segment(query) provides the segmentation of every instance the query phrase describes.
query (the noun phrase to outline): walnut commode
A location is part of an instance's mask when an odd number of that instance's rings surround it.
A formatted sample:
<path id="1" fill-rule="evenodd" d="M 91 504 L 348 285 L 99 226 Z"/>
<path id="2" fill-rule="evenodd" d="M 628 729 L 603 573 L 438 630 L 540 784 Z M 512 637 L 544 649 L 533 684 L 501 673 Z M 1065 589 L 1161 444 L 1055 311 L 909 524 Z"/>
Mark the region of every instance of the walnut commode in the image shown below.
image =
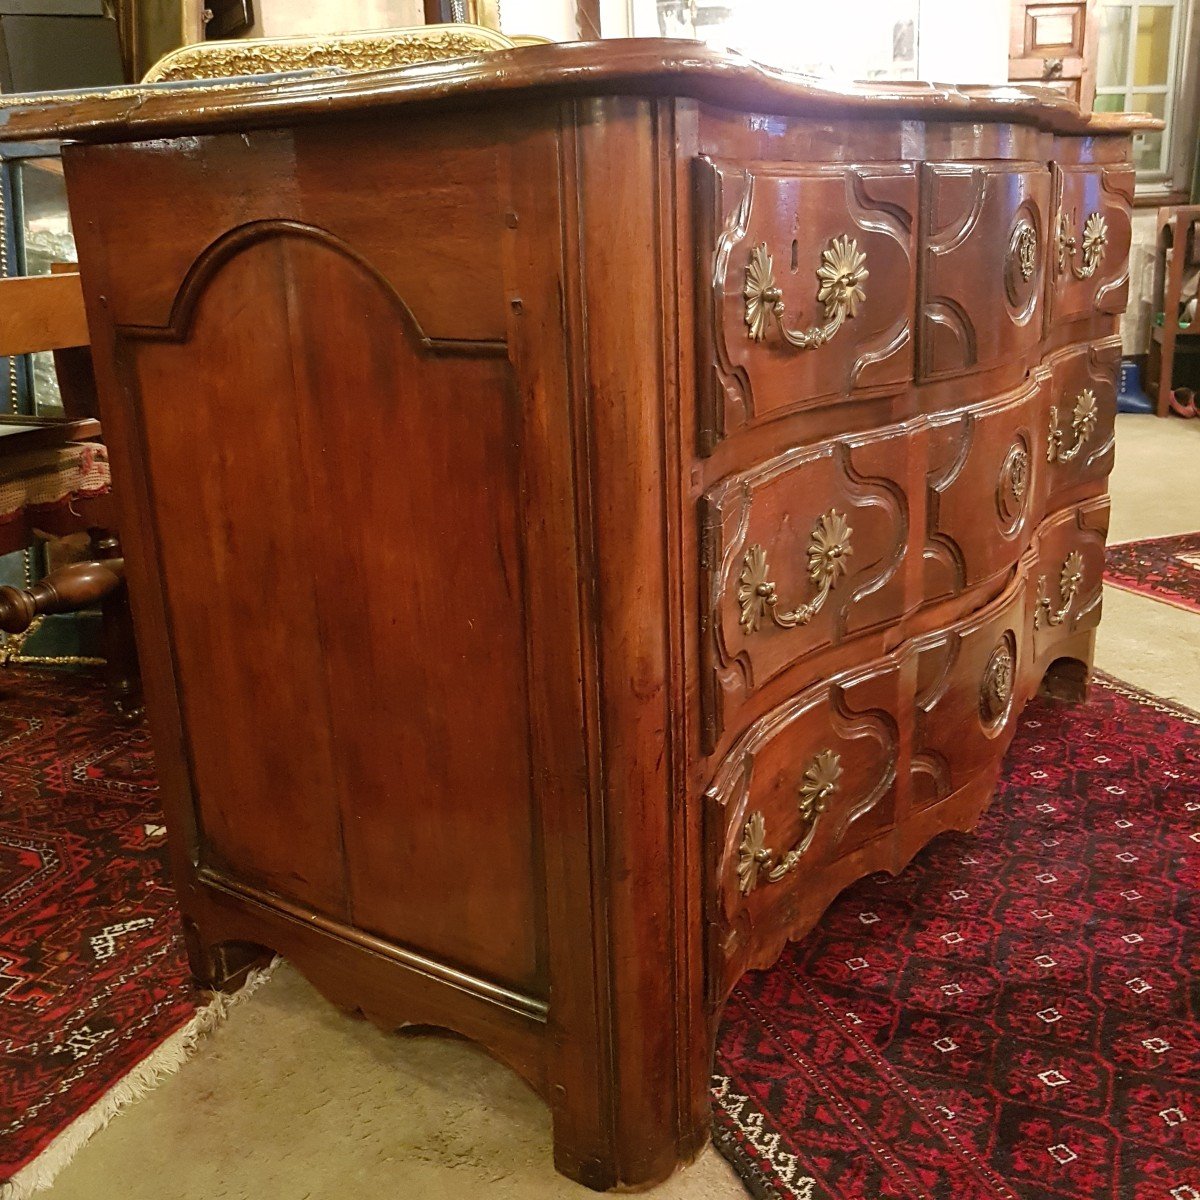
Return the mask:
<path id="1" fill-rule="evenodd" d="M 336 1003 L 383 1025 L 439 1025 L 475 1039 L 523 1074 L 552 1106 L 557 1167 L 594 1188 L 650 1185 L 696 1153 L 708 1137 L 711 1051 L 721 1007 L 734 981 L 810 928 L 837 892 L 866 871 L 897 870 L 940 830 L 970 828 L 988 802 L 1023 703 L 1047 680 L 1058 694 L 1082 696 L 1099 614 L 1118 356 L 1117 319 L 1127 299 L 1134 117 L 1081 114 L 1053 94 L 899 86 L 823 88 L 685 43 L 643 41 L 527 48 L 385 72 L 128 93 L 11 113 L 2 137 L 66 137 L 64 156 L 181 907 L 196 975 L 223 987 L 272 950 L 284 954 Z"/>

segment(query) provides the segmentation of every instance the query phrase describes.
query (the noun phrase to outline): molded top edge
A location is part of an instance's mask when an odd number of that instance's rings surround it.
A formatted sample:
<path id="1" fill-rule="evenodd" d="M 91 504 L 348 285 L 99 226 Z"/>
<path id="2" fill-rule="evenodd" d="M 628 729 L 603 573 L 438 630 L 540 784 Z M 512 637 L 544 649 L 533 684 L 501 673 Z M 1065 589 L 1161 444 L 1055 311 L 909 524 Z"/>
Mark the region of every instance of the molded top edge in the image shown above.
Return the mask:
<path id="1" fill-rule="evenodd" d="M 412 104 L 463 107 L 535 96 L 600 96 L 617 94 L 693 98 L 737 110 L 787 116 L 890 117 L 931 121 L 1012 122 L 1063 134 L 1118 135 L 1164 127 L 1146 114 L 1086 113 L 1053 89 L 1034 86 L 973 87 L 912 82 L 838 83 L 789 72 L 685 40 L 627 39 L 537 45 L 369 72 L 316 74 L 139 85 L 71 94 L 50 93 L 0 97 L 0 141 L 59 139 L 98 142 L 164 137 L 219 130 L 272 127 L 348 114 L 379 112 Z"/>

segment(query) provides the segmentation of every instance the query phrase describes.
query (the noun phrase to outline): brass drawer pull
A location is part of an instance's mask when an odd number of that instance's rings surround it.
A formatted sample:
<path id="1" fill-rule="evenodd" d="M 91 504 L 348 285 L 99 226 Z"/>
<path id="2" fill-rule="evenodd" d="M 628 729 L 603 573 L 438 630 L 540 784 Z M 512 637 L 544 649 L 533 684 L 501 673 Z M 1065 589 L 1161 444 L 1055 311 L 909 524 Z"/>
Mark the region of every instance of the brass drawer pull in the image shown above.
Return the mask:
<path id="1" fill-rule="evenodd" d="M 1058 273 L 1064 273 L 1068 265 L 1075 277 L 1082 280 L 1094 275 L 1103 257 L 1108 235 L 1106 219 L 1098 212 L 1093 212 L 1086 219 L 1083 228 L 1081 247 L 1077 237 L 1071 233 L 1071 223 L 1066 213 L 1060 213 L 1058 224 L 1057 244 Z M 1081 263 L 1077 267 L 1074 260 L 1077 252 L 1081 253 Z"/>
<path id="2" fill-rule="evenodd" d="M 1049 626 L 1058 626 L 1066 619 L 1082 582 L 1084 562 L 1082 554 L 1078 551 L 1072 551 L 1065 559 L 1060 576 L 1059 584 L 1061 607 L 1054 611 L 1051 600 L 1046 594 L 1046 575 L 1041 575 L 1038 580 L 1038 594 L 1034 620 L 1035 630 L 1041 628 L 1043 622 Z"/>
<path id="3" fill-rule="evenodd" d="M 750 339 L 759 343 L 766 338 L 770 322 L 774 320 L 786 343 L 803 350 L 821 347 L 836 334 L 846 319 L 855 317 L 858 304 L 866 300 L 863 285 L 869 274 L 865 266 L 865 253 L 861 252 L 855 239 L 846 235 L 834 239 L 822 253 L 821 264 L 816 273 L 819 282 L 818 301 L 824 305 L 826 320 L 824 324 L 801 330 L 789 330 L 784 323 L 785 308 L 782 293 L 774 278 L 773 261 L 764 242 L 753 248 L 746 270 L 745 299 L 745 321 Z"/>
<path id="4" fill-rule="evenodd" d="M 746 820 L 740 845 L 737 871 L 741 895 L 749 895 L 758 884 L 760 873 L 765 873 L 768 882 L 777 882 L 795 869 L 811 845 L 820 816 L 826 811 L 829 800 L 837 790 L 842 772 L 839 755 L 828 749 L 817 754 L 806 769 L 798 790 L 798 808 L 803 830 L 800 841 L 775 862 L 775 851 L 766 846 L 766 825 L 763 813 L 756 809 Z"/>
<path id="5" fill-rule="evenodd" d="M 757 543 L 750 546 L 744 556 L 737 594 L 740 611 L 739 623 L 747 635 L 757 632 L 764 615 L 768 615 L 775 624 L 784 629 L 809 623 L 820 610 L 838 581 L 847 570 L 846 559 L 852 552 L 850 537 L 852 531 L 843 515 L 832 509 L 816 521 L 808 549 L 808 576 L 820 589 L 812 601 L 789 611 L 779 612 L 775 582 L 768 579 L 768 568 L 765 549 Z"/>
<path id="6" fill-rule="evenodd" d="M 1059 427 L 1058 406 L 1052 406 L 1050 410 L 1049 440 L 1047 450 L 1047 461 L 1068 462 L 1077 457 L 1085 443 L 1095 429 L 1098 417 L 1097 400 L 1094 391 L 1085 388 L 1077 397 L 1072 417 L 1071 429 L 1075 440 L 1070 448 L 1064 448 L 1065 431 Z"/>

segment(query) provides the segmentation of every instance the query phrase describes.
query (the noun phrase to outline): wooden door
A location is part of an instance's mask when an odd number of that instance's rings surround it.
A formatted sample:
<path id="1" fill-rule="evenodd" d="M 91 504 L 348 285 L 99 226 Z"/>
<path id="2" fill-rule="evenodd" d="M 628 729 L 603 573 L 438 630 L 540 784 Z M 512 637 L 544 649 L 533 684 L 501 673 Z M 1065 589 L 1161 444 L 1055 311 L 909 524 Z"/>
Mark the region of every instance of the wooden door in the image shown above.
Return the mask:
<path id="1" fill-rule="evenodd" d="M 1047 3 L 1042 0 L 1011 0 L 1009 79 L 1014 82 L 1041 83 L 1059 90 L 1086 109 L 1091 109 L 1094 100 L 1097 29 L 1096 0 L 1069 0 L 1063 3 Z"/>

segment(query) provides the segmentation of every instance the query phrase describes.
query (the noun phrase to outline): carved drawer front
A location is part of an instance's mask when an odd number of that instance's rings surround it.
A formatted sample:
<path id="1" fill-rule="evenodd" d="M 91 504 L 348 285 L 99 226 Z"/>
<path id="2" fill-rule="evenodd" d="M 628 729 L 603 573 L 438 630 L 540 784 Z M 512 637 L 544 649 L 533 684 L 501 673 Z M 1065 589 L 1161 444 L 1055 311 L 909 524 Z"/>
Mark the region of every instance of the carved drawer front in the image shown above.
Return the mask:
<path id="1" fill-rule="evenodd" d="M 909 795 L 914 809 L 924 809 L 943 801 L 970 784 L 990 786 L 1026 696 L 1020 692 L 1029 645 L 1026 629 L 1026 581 L 1019 579 L 989 606 L 956 625 L 914 642 L 916 681 Z"/>
<path id="2" fill-rule="evenodd" d="M 1042 299 L 1046 267 L 1050 179 L 1047 168 L 1029 163 L 931 163 L 924 165 L 920 260 L 921 282 L 918 312 L 919 374 L 925 380 L 944 378 L 1019 360 L 1035 352 L 1042 333 Z"/>
<path id="3" fill-rule="evenodd" d="M 1128 259 L 1130 249 L 1134 171 L 1128 167 L 1054 166 L 1054 214 L 1050 252 L 1051 283 L 1048 317 L 1052 323 L 1096 314 L 1119 314 L 1126 309 L 1129 288 Z"/>
<path id="4" fill-rule="evenodd" d="M 706 698 L 706 726 L 709 750 L 749 695 L 804 656 L 870 627 L 895 620 L 903 610 L 903 580 L 900 568 L 907 546 L 908 501 L 901 481 L 920 442 L 895 427 L 881 433 L 826 442 L 788 452 L 751 471 L 731 477 L 709 491 L 701 500 Z"/>
<path id="5" fill-rule="evenodd" d="M 933 419 L 929 438 L 924 559 L 925 599 L 930 600 L 959 593 L 1009 568 L 1028 543 L 1038 516 L 1033 505 L 1035 482 L 1043 466 L 1036 460 L 1036 423 L 1044 406 L 1045 384 L 1034 382 L 1007 397 Z"/>
<path id="6" fill-rule="evenodd" d="M 839 886 L 829 887 L 826 877 L 836 862 L 893 826 L 895 818 L 895 779 L 900 740 L 898 729 L 900 670 L 892 663 L 852 683 L 815 686 L 769 713 L 752 725 L 720 766 L 706 795 L 711 819 L 710 864 L 715 870 L 715 922 L 730 984 L 747 966 L 766 965 L 776 956 L 791 927 L 817 916 Z M 827 886 L 813 887 L 816 878 Z"/>
<path id="7" fill-rule="evenodd" d="M 696 165 L 702 212 L 700 260 L 709 274 L 696 285 L 701 300 L 700 443 L 705 452 L 726 434 L 831 400 L 892 392 L 912 378 L 911 316 L 914 294 L 913 236 L 918 192 L 916 173 L 910 164 L 811 166 L 721 164 L 702 160 Z"/>
<path id="8" fill-rule="evenodd" d="M 1105 547 L 1110 508 L 1108 496 L 1101 496 L 1063 511 L 1044 522 L 1036 539 L 1037 561 L 1029 577 L 1027 623 L 1032 635 L 1032 648 L 1039 675 L 1053 659 L 1056 645 L 1079 633 L 1095 629 L 1100 618 Z"/>
<path id="9" fill-rule="evenodd" d="M 1044 513 L 1053 510 L 1060 498 L 1083 486 L 1104 481 L 1111 471 L 1114 457 L 1117 384 L 1121 352 L 1120 339 L 1112 338 L 1073 349 L 1053 360 L 1048 403 L 1038 422 L 1038 460 L 1044 466 L 1039 478 L 1039 504 Z"/>

